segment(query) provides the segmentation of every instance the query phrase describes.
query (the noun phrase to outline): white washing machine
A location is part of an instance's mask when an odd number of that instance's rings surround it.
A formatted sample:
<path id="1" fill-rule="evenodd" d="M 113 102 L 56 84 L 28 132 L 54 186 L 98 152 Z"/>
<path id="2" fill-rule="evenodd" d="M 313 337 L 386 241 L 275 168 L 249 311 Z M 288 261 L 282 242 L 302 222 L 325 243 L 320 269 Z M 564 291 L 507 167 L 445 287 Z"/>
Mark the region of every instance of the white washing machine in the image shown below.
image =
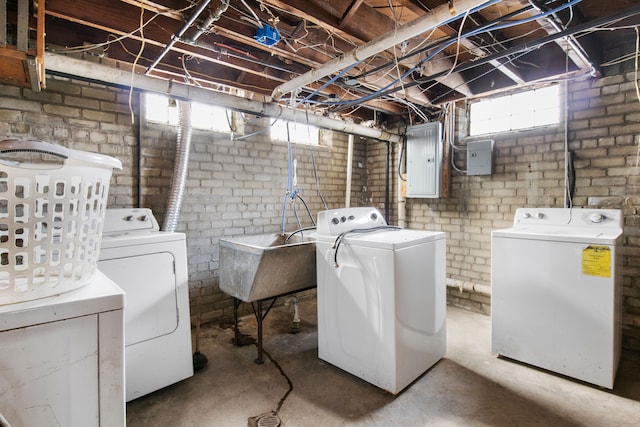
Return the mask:
<path id="1" fill-rule="evenodd" d="M 193 372 L 186 244 L 184 233 L 159 231 L 159 226 L 149 209 L 107 209 L 101 246 L 98 267 L 102 271 L 125 291 L 127 299 L 125 319 L 126 401 L 132 400 L 192 376 Z"/>
<path id="2" fill-rule="evenodd" d="M 622 216 L 619 210 L 547 208 L 540 209 L 521 208 L 516 211 L 513 228 L 492 231 L 491 330 L 491 348 L 493 353 L 587 382 L 611 389 L 615 379 L 621 349 L 621 256 Z"/>
<path id="3" fill-rule="evenodd" d="M 125 424 L 124 345 L 123 339 L 125 294 L 119 287 L 97 270 L 88 283 L 77 289 L 55 296 L 24 302 L 0 306 L 0 413 L 11 427 L 50 426 L 87 426 L 120 427 Z"/>
<path id="4" fill-rule="evenodd" d="M 317 258 L 318 353 L 320 358 L 376 386 L 395 394 L 400 392 L 442 358 L 446 351 L 445 233 L 391 228 L 376 208 L 361 207 L 323 211 L 318 214 L 316 250 Z"/>

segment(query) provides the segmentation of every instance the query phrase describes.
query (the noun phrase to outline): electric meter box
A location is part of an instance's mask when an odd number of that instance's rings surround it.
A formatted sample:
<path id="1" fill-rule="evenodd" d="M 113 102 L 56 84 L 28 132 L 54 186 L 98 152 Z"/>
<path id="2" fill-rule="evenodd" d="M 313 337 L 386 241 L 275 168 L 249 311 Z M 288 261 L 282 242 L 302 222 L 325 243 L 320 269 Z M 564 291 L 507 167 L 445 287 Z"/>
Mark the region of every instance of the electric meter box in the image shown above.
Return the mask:
<path id="1" fill-rule="evenodd" d="M 494 140 L 483 140 L 481 141 L 469 142 L 467 145 L 467 175 L 488 175 L 492 174 L 493 156 L 493 152 Z"/>

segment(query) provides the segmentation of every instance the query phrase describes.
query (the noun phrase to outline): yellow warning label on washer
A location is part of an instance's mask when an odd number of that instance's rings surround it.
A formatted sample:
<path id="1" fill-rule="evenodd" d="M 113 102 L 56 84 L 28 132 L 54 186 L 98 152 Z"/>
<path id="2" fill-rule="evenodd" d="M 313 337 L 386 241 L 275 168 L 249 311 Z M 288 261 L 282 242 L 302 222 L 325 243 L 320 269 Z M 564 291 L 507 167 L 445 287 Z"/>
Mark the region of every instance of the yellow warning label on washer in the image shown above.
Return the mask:
<path id="1" fill-rule="evenodd" d="M 611 252 L 609 246 L 604 246 L 590 245 L 583 249 L 582 254 L 582 274 L 607 278 L 611 277 Z"/>

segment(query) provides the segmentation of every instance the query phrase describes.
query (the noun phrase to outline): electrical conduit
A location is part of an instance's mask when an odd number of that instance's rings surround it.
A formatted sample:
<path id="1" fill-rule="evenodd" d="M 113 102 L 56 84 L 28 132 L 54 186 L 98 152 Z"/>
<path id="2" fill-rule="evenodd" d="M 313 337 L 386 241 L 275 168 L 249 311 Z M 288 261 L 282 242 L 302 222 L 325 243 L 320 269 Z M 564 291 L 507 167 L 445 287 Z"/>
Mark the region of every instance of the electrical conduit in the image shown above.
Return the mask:
<path id="1" fill-rule="evenodd" d="M 347 163 L 346 176 L 345 207 L 350 207 L 351 184 L 352 178 L 352 171 L 353 153 L 354 139 L 354 135 L 350 134 L 348 137 L 348 150 Z"/>

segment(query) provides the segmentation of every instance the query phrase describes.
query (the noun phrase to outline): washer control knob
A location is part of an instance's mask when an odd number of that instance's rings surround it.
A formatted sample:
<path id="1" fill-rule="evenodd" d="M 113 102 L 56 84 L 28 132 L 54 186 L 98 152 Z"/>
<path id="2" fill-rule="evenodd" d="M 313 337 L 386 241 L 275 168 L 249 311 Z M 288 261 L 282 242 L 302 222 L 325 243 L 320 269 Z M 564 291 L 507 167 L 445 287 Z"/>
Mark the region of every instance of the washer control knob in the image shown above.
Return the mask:
<path id="1" fill-rule="evenodd" d="M 589 215 L 589 220 L 593 223 L 600 223 L 604 221 L 605 217 L 605 216 L 599 213 L 593 213 Z"/>
<path id="2" fill-rule="evenodd" d="M 345 221 L 346 223 L 346 218 L 347 217 L 343 216 L 340 218 L 340 221 L 344 223 Z"/>
<path id="3" fill-rule="evenodd" d="M 371 220 L 376 221 L 377 221 L 378 217 L 378 216 L 375 212 L 371 214 Z"/>
<path id="4" fill-rule="evenodd" d="M 523 212 L 522 215 L 523 218 L 526 219 L 531 217 L 531 214 L 528 212 Z"/>
<path id="5" fill-rule="evenodd" d="M 544 216 L 544 214 L 540 212 L 536 212 L 534 215 L 536 219 L 542 219 Z"/>
<path id="6" fill-rule="evenodd" d="M 139 221 L 145 222 L 149 220 L 148 216 L 145 214 L 141 215 L 138 218 Z"/>
<path id="7" fill-rule="evenodd" d="M 126 215 L 124 218 L 125 221 L 130 222 L 134 220 L 134 216 L 132 215 Z"/>
<path id="8" fill-rule="evenodd" d="M 354 220 L 355 218 L 355 216 L 353 215 L 351 215 L 347 218 L 350 220 Z"/>
<path id="9" fill-rule="evenodd" d="M 336 217 L 333 217 L 335 218 L 332 218 L 331 222 L 335 225 L 339 224 L 340 220 Z"/>

